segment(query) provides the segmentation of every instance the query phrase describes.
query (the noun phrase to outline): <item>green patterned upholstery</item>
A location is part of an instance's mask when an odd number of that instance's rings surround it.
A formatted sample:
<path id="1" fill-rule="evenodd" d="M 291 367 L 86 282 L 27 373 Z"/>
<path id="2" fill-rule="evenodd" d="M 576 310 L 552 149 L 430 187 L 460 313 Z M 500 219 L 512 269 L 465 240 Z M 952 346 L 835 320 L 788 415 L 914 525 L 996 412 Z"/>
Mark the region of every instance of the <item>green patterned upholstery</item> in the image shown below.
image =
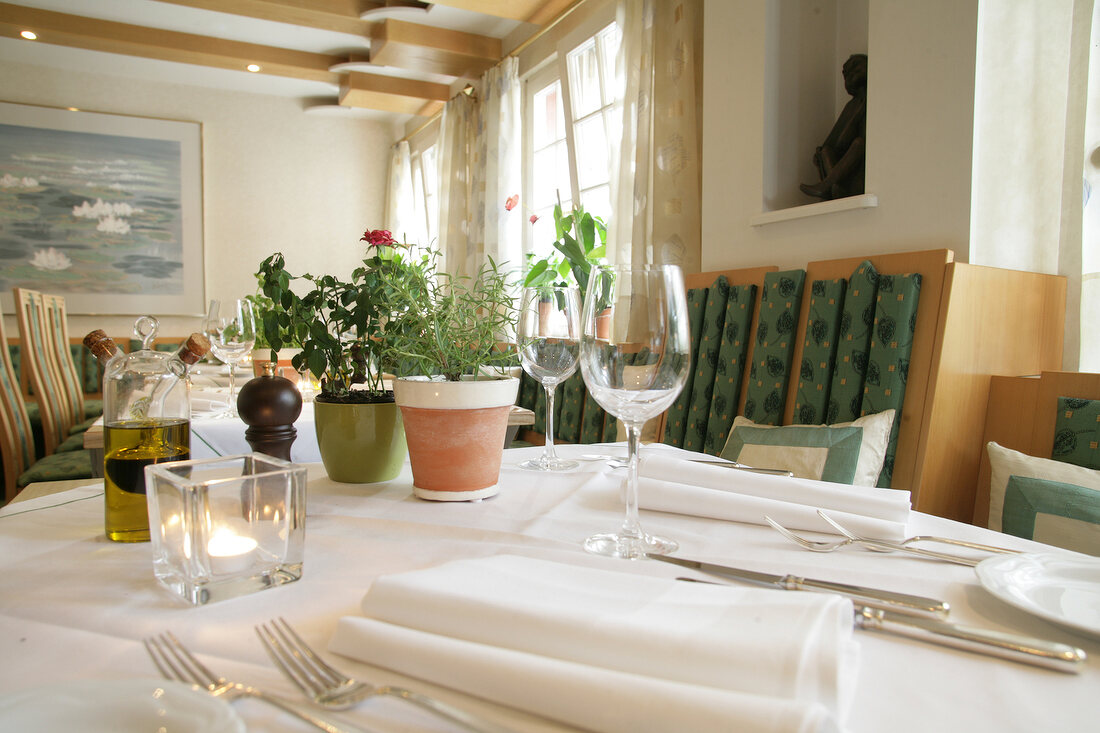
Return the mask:
<path id="1" fill-rule="evenodd" d="M 516 404 L 526 409 L 534 410 L 537 402 L 539 392 L 542 388 L 538 381 L 531 376 L 526 371 L 522 371 L 520 375 L 520 385 Z"/>
<path id="2" fill-rule="evenodd" d="M 719 350 L 703 452 L 713 455 L 719 455 L 726 441 L 738 409 L 757 289 L 755 284 L 730 287 L 728 293 L 721 345 Z"/>
<path id="3" fill-rule="evenodd" d="M 1002 531 L 1008 534 L 1038 541 L 1093 555 L 1100 555 L 1100 492 L 1086 487 L 1039 478 L 1011 475 L 1007 483 L 1002 518 Z M 1043 526 L 1037 522 L 1042 517 L 1046 519 L 1053 517 L 1067 518 L 1077 525 L 1069 536 L 1065 531 L 1039 531 Z"/>
<path id="4" fill-rule="evenodd" d="M 708 292 L 708 288 L 694 288 L 687 291 L 687 300 L 690 335 L 690 342 L 692 346 L 691 364 L 685 384 L 677 398 L 668 410 L 663 442 L 678 447 L 683 446 L 695 374 L 696 355 L 701 337 Z"/>
<path id="5" fill-rule="evenodd" d="M 882 487 L 890 486 L 912 347 L 915 331 L 922 276 L 918 273 L 906 275 L 879 275 L 873 326 L 873 334 L 869 348 L 861 409 L 861 415 L 875 414 L 891 408 L 895 409 L 894 425 L 878 485 Z"/>
<path id="6" fill-rule="evenodd" d="M 745 417 L 759 424 L 779 425 L 782 420 L 800 310 L 803 288 L 806 274 L 803 269 L 779 272 L 770 272 L 765 275 L 760 311 L 757 317 L 757 337 L 751 365 L 744 412 Z"/>
<path id="7" fill-rule="evenodd" d="M 847 283 L 846 278 L 831 280 L 815 280 L 811 286 L 811 295 L 794 412 L 794 422 L 801 424 L 822 424 L 826 420 L 830 388 L 837 348 L 837 342 Z"/>
<path id="8" fill-rule="evenodd" d="M 561 407 L 555 427 L 556 438 L 569 443 L 576 443 L 580 442 L 582 415 L 586 391 L 582 376 L 579 369 L 561 384 Z"/>
<path id="9" fill-rule="evenodd" d="M 93 478 L 91 450 L 81 449 L 82 450 L 55 453 L 40 460 L 20 475 L 17 484 L 19 488 L 25 488 L 28 484 L 44 481 L 49 481 Z"/>
<path id="10" fill-rule="evenodd" d="M 607 414 L 586 390 L 584 396 L 583 413 L 579 443 L 588 444 L 602 442 L 604 438 L 604 428 L 605 422 L 608 418 Z M 614 424 L 614 417 L 610 421 Z"/>
<path id="11" fill-rule="evenodd" d="M 825 423 L 846 422 L 859 418 L 863 392 L 863 384 L 867 363 L 867 355 L 871 340 L 878 280 L 878 274 L 870 261 L 863 261 L 849 279 L 841 318 L 836 357 Z"/>
<path id="12" fill-rule="evenodd" d="M 1054 442 L 1051 457 L 1055 460 L 1066 462 L 1092 469 L 1100 469 L 1100 400 L 1080 399 L 1062 396 L 1058 398 L 1058 412 L 1056 420 Z"/>
<path id="13" fill-rule="evenodd" d="M 681 448 L 698 452 L 704 450 L 719 358 L 720 354 L 730 287 L 726 276 L 720 276 L 708 289 L 700 336 L 697 346 L 694 350 L 696 354 L 692 393 L 689 401 L 687 423 Z"/>

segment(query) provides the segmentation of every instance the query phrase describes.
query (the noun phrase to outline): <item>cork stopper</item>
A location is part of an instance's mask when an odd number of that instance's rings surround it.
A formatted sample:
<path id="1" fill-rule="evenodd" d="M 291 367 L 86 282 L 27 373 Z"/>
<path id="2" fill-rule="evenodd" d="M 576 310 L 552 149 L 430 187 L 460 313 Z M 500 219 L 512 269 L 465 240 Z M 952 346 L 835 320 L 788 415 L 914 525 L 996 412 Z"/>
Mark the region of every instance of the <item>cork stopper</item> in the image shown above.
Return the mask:
<path id="1" fill-rule="evenodd" d="M 180 360 L 189 365 L 192 365 L 202 359 L 208 351 L 210 347 L 209 339 L 201 333 L 196 332 L 191 334 L 181 349 L 179 353 Z"/>
<path id="2" fill-rule="evenodd" d="M 115 343 L 102 329 L 96 329 L 87 334 L 83 339 L 83 343 L 96 357 L 99 361 L 104 362 L 113 355 L 116 349 Z"/>

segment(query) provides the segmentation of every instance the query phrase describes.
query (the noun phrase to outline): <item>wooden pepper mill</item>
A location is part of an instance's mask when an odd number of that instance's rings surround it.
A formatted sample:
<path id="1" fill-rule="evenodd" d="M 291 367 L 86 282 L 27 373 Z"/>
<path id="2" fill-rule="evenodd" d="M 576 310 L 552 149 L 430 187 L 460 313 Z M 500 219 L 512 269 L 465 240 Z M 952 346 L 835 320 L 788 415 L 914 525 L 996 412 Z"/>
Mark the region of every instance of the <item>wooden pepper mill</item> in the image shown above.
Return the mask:
<path id="1" fill-rule="evenodd" d="M 290 451 L 297 432 L 293 424 L 300 415 L 302 408 L 301 394 L 291 381 L 275 374 L 276 363 L 268 362 L 263 365 L 265 374 L 254 378 L 241 387 L 237 400 L 239 417 L 249 426 L 245 432 L 245 439 L 254 451 L 290 461 Z"/>

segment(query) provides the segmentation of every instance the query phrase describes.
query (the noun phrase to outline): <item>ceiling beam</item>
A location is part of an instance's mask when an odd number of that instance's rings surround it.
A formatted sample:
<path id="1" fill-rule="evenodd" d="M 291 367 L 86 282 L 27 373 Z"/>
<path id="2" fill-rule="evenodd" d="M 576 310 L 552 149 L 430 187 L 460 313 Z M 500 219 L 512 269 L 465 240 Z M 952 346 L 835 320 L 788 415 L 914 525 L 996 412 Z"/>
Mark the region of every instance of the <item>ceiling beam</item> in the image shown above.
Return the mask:
<path id="1" fill-rule="evenodd" d="M 442 107 L 449 98 L 449 87 L 443 84 L 375 75 L 356 72 L 350 72 L 340 88 L 339 105 L 373 109 L 405 114 L 429 116 Z"/>
<path id="2" fill-rule="evenodd" d="M 159 0 L 177 5 L 308 27 L 323 30 L 353 34 L 365 37 L 369 35 L 372 22 L 359 19 L 361 13 L 383 3 L 360 0 Z"/>
<path id="3" fill-rule="evenodd" d="M 21 31 L 28 29 L 38 33 L 38 42 L 240 71 L 245 70 L 248 64 L 259 64 L 262 73 L 292 78 L 338 84 L 341 75 L 328 71 L 330 66 L 343 60 L 340 56 L 292 50 L 101 20 L 0 3 L 0 34 L 18 39 Z"/>
<path id="4" fill-rule="evenodd" d="M 521 21 L 543 26 L 553 20 L 576 0 L 433 0 L 433 4 L 490 15 L 496 17 Z"/>
<path id="5" fill-rule="evenodd" d="M 376 24 L 371 33 L 370 61 L 374 64 L 457 77 L 476 78 L 500 61 L 502 53 L 501 39 L 390 19 Z"/>

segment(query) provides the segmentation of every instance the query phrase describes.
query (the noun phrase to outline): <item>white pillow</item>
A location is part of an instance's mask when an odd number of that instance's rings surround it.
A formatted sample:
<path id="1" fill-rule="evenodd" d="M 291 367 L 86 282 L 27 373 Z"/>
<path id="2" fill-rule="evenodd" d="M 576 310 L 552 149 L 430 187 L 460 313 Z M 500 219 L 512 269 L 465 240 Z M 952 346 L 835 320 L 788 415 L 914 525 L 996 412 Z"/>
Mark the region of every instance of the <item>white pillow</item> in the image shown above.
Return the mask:
<path id="1" fill-rule="evenodd" d="M 1100 491 L 1100 471 L 1090 469 L 1065 462 L 1031 456 L 1002 446 L 992 441 L 986 445 L 991 464 L 990 501 L 988 528 L 1003 532 L 1002 521 L 1006 488 L 1011 476 L 1040 479 L 1074 485 Z"/>
<path id="2" fill-rule="evenodd" d="M 862 428 L 862 436 L 852 484 L 863 486 L 876 486 L 886 456 L 894 420 L 895 410 L 889 409 L 882 412 L 864 416 L 853 421 L 828 425 L 804 425 L 776 426 L 758 425 L 743 416 L 736 416 L 726 444 L 721 453 L 723 458 L 757 466 L 790 470 L 798 477 L 821 479 L 821 470 L 826 460 L 825 449 L 769 440 L 767 445 L 759 444 L 746 444 L 737 451 L 733 445 L 741 441 L 731 441 L 738 427 L 780 430 L 780 436 L 785 432 L 800 432 L 804 430 L 826 430 L 851 427 Z"/>

